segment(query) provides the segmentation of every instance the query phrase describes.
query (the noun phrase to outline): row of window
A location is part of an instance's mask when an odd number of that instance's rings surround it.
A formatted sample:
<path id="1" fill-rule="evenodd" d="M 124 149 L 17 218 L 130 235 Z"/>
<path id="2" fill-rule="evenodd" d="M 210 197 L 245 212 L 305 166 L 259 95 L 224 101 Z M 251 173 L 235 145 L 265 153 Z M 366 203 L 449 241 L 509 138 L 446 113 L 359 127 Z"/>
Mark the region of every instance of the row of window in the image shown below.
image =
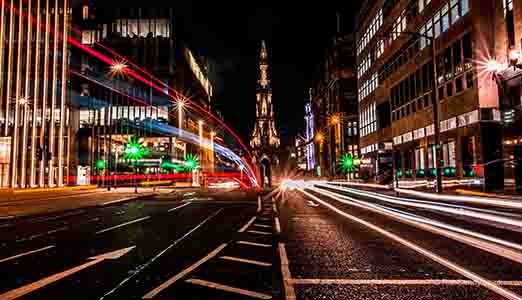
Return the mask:
<path id="1" fill-rule="evenodd" d="M 359 63 L 358 68 L 358 74 L 357 72 L 358 79 L 361 78 L 364 73 L 369 69 L 372 64 L 372 61 L 371 54 L 368 54 L 365 59 L 361 60 L 363 61 Z"/>
<path id="2" fill-rule="evenodd" d="M 357 51 L 357 55 L 360 55 L 380 28 L 382 26 L 383 22 L 383 16 L 382 9 L 379 9 L 379 10 L 374 18 L 373 18 L 365 32 L 361 36 L 361 37 L 358 42 Z"/>
<path id="3" fill-rule="evenodd" d="M 359 88 L 359 102 L 361 101 L 374 91 L 378 86 L 379 84 L 379 80 L 378 75 L 379 74 L 375 73 L 369 79 L 363 82 Z"/>
<path id="4" fill-rule="evenodd" d="M 430 20 L 429 20 L 420 28 L 419 33 L 430 37 L 438 38 L 440 34 L 446 32 L 450 26 L 457 22 L 462 16 L 466 15 L 469 11 L 469 0 L 450 0 L 439 9 Z M 420 45 L 421 49 L 425 48 L 430 43 L 429 39 L 421 38 Z"/>
<path id="5" fill-rule="evenodd" d="M 391 37 L 392 41 L 398 38 L 403 31 L 405 31 L 408 23 L 407 20 L 407 10 L 403 10 L 396 20 L 393 22 L 391 30 Z"/>
<path id="6" fill-rule="evenodd" d="M 164 18 L 162 19 L 120 19 L 116 20 L 113 24 L 113 31 L 119 33 L 124 37 L 146 37 L 150 35 L 153 37 L 170 37 L 170 24 L 169 19 Z"/>
<path id="7" fill-rule="evenodd" d="M 437 56 L 437 72 L 438 76 L 437 81 L 439 99 L 450 97 L 474 86 L 474 75 L 472 71 L 472 49 L 471 36 L 467 33 L 462 39 L 455 42 Z M 409 115 L 430 104 L 430 95 L 433 78 L 433 65 L 429 63 L 413 73 L 391 89 L 392 118 L 394 121 Z"/>
<path id="8" fill-rule="evenodd" d="M 365 136 L 376 131 L 377 129 L 376 103 L 372 101 L 372 103 L 362 110 L 359 116 L 360 122 L 359 120 L 360 126 L 360 134 L 361 136 Z"/>
<path id="9" fill-rule="evenodd" d="M 105 121 L 106 113 L 111 113 L 113 120 L 129 119 L 136 120 L 144 120 L 148 118 L 156 120 L 162 119 L 167 120 L 169 119 L 168 107 L 127 106 L 112 106 L 112 112 L 108 111 L 103 107 L 99 109 L 99 113 L 95 113 L 95 110 L 90 110 L 84 109 L 80 110 L 80 125 L 91 125 L 96 124 L 101 125 L 105 125 Z"/>

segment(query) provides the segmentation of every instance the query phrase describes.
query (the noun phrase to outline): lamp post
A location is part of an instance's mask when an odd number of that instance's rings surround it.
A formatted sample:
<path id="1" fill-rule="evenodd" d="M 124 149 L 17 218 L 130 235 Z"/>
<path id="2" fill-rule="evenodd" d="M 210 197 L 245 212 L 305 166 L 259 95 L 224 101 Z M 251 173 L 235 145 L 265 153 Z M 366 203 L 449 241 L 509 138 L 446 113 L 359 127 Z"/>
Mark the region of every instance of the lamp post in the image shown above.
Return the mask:
<path id="1" fill-rule="evenodd" d="M 112 183 L 111 176 L 111 171 L 113 168 L 114 163 L 112 157 L 112 136 L 114 128 L 113 119 L 113 92 L 111 91 L 109 102 L 109 109 L 108 124 L 109 128 L 108 163 L 108 173 L 109 177 L 107 183 L 107 190 L 110 191 Z M 124 75 L 127 70 L 127 65 L 122 61 L 119 62 L 115 61 L 110 67 L 109 75 L 114 77 L 118 77 Z M 119 90 L 119 82 L 120 81 L 116 80 L 116 89 Z M 117 158 L 116 163 L 117 165 Z"/>

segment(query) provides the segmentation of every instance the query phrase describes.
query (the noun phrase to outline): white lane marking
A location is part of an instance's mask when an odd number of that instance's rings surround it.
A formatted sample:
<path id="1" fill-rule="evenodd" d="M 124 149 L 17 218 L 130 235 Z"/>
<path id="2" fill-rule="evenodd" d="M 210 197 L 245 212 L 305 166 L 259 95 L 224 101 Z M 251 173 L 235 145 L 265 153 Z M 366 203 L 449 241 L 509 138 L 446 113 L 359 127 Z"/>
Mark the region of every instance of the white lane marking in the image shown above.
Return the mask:
<path id="1" fill-rule="evenodd" d="M 126 222 L 112 227 L 98 231 L 96 234 L 100 234 L 106 232 L 119 228 L 135 223 L 143 221 L 150 218 L 150 216 L 146 216 L 141 218 Z"/>
<path id="2" fill-rule="evenodd" d="M 275 203 L 275 201 L 272 205 L 273 212 L 274 211 L 277 215 L 278 211 L 277 207 Z"/>
<path id="3" fill-rule="evenodd" d="M 253 226 L 265 228 L 271 228 L 273 227 L 269 225 L 257 224 L 253 224 Z"/>
<path id="4" fill-rule="evenodd" d="M 363 279 L 310 279 L 303 278 L 299 279 L 291 279 L 292 284 L 304 285 L 309 284 L 322 284 L 329 285 L 327 284 L 346 285 L 447 285 L 451 286 L 460 285 L 474 285 L 478 286 L 477 282 L 470 280 L 456 280 L 440 279 L 442 280 L 434 279 L 371 279 L 367 280 Z M 506 286 L 522 286 L 522 281 L 494 281 L 496 284 Z"/>
<path id="5" fill-rule="evenodd" d="M 285 299 L 288 300 L 295 300 L 296 298 L 295 292 L 289 267 L 289 262 L 287 256 L 285 247 L 284 243 L 279 243 L 279 247 L 278 247 L 280 258 L 281 266 L 281 270 L 283 278 L 284 289 L 285 293 Z"/>
<path id="6" fill-rule="evenodd" d="M 244 225 L 241 229 L 238 230 L 238 232 L 243 232 L 256 220 L 256 216 L 252 217 L 250 221 Z"/>
<path id="7" fill-rule="evenodd" d="M 268 244 L 257 243 L 246 241 L 237 241 L 238 244 L 250 245 L 253 246 L 264 247 L 268 248 L 273 246 Z"/>
<path id="8" fill-rule="evenodd" d="M 130 247 L 121 249 L 102 254 L 92 257 L 88 258 L 89 262 L 83 264 L 58 273 L 52 275 L 31 283 L 9 291 L 0 295 L 0 299 L 7 300 L 13 300 L 28 294 L 51 284 L 62 279 L 72 275 L 82 270 L 97 264 L 105 260 L 110 259 L 117 259 L 124 255 L 136 247 L 132 246 Z"/>
<path id="9" fill-rule="evenodd" d="M 184 270 L 163 283 L 159 286 L 155 288 L 142 297 L 144 299 L 149 299 L 154 298 L 157 294 L 177 281 L 188 274 L 201 265 L 210 259 L 214 257 L 228 245 L 224 243 L 214 250 L 208 254 L 208 255 Z"/>
<path id="10" fill-rule="evenodd" d="M 258 220 L 265 221 L 269 221 L 270 219 L 265 217 L 261 217 L 259 218 L 258 219 Z"/>
<path id="11" fill-rule="evenodd" d="M 119 199 L 114 200 L 102 203 L 100 206 L 104 206 L 117 203 L 133 200 L 134 199 L 138 197 L 132 196 L 134 197 L 130 197 Z"/>
<path id="12" fill-rule="evenodd" d="M 261 210 L 261 197 L 259 194 L 257 199 L 258 207 L 257 212 L 259 213 Z"/>
<path id="13" fill-rule="evenodd" d="M 261 293 L 247 290 L 229 286 L 224 285 L 207 281 L 198 279 L 187 279 L 186 282 L 207 287 L 225 291 L 243 295 L 252 297 L 260 299 L 272 299 L 271 295 Z"/>
<path id="14" fill-rule="evenodd" d="M 221 212 L 224 208 L 219 209 L 219 210 L 212 214 L 204 220 L 181 237 L 175 241 L 166 248 L 159 253 L 148 262 L 139 266 L 135 271 L 134 269 L 131 275 L 120 282 L 115 288 L 108 292 L 100 298 L 100 300 L 104 299 L 112 294 L 118 290 L 122 286 L 133 278 L 169 250 L 202 226 L 211 219 Z"/>
<path id="15" fill-rule="evenodd" d="M 38 238 L 42 236 L 51 234 L 62 231 L 69 229 L 67 228 L 69 227 L 66 226 L 62 227 L 52 230 L 46 232 L 33 235 L 28 237 L 29 238 L 24 238 L 16 240 L 16 242 L 21 242 Z"/>
<path id="16" fill-rule="evenodd" d="M 179 206 L 177 206 L 168 210 L 168 212 L 170 212 L 174 211 L 178 209 L 180 209 L 192 203 L 190 202 L 188 202 Z"/>
<path id="17" fill-rule="evenodd" d="M 355 222 L 363 225 L 419 253 L 441 264 L 466 277 L 474 281 L 500 295 L 512 300 L 522 300 L 522 297 L 511 291 L 495 284 L 495 283 L 484 278 L 479 275 L 460 266 L 418 245 L 395 234 L 364 220 L 349 214 L 348 214 L 300 188 L 296 189 L 322 205 L 332 210 L 342 216 Z"/>
<path id="18" fill-rule="evenodd" d="M 276 216 L 275 219 L 275 225 L 276 231 L 277 233 L 281 233 L 281 228 L 280 224 L 279 217 Z"/>
<path id="19" fill-rule="evenodd" d="M 9 257 L 2 259 L 0 259 L 0 263 L 1 263 L 12 260 L 28 255 L 39 252 L 47 250 L 52 248 L 56 246 L 55 245 L 51 245 L 38 249 L 34 250 L 19 254 Z"/>
<path id="20" fill-rule="evenodd" d="M 254 260 L 239 258 L 240 257 L 224 256 L 219 257 L 222 259 L 239 262 L 256 265 L 260 266 L 269 267 L 273 265 L 270 263 L 263 262 Z"/>
<path id="21" fill-rule="evenodd" d="M 98 217 L 94 217 L 96 218 L 89 219 L 88 222 L 92 222 L 100 220 L 100 218 Z"/>
<path id="22" fill-rule="evenodd" d="M 264 235 L 270 235 L 273 233 L 260 231 L 254 230 L 250 230 L 246 232 L 251 233 L 252 233 Z"/>

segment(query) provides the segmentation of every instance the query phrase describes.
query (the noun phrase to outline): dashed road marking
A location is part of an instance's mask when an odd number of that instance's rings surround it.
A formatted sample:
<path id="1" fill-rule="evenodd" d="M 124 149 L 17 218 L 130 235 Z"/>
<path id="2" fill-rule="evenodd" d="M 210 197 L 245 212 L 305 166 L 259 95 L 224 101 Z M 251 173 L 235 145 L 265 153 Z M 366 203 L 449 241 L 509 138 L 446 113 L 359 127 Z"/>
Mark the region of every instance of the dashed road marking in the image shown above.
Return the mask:
<path id="1" fill-rule="evenodd" d="M 55 245 L 51 245 L 38 249 L 34 250 L 19 254 L 9 257 L 2 259 L 0 259 L 0 263 L 6 262 L 12 260 L 25 256 L 35 253 L 47 250 L 55 247 Z"/>
<path id="2" fill-rule="evenodd" d="M 168 212 L 170 212 L 174 211 L 178 209 L 180 209 L 190 204 L 190 202 L 186 203 L 182 205 L 177 206 L 168 210 Z"/>
<path id="3" fill-rule="evenodd" d="M 257 243 L 245 241 L 237 241 L 238 244 L 250 245 L 253 246 L 264 247 L 268 248 L 273 246 L 268 244 Z"/>
<path id="4" fill-rule="evenodd" d="M 239 228 L 238 232 L 243 232 L 256 220 L 256 216 L 255 216 L 251 218 L 251 220 L 240 229 Z"/>
<path id="5" fill-rule="evenodd" d="M 257 224 L 253 224 L 253 226 L 265 228 L 271 228 L 273 227 L 269 225 Z"/>
<path id="6" fill-rule="evenodd" d="M 224 243 L 210 253 L 208 255 L 192 265 L 176 275 L 149 292 L 143 296 L 143 299 L 150 299 L 154 298 L 157 294 L 177 281 L 188 274 L 201 265 L 210 259 L 214 257 L 228 245 Z"/>
<path id="7" fill-rule="evenodd" d="M 262 266 L 267 267 L 269 267 L 273 264 L 264 262 L 253 260 L 245 259 L 237 257 L 227 256 L 221 256 L 220 258 L 222 259 L 239 262 L 245 263 Z"/>
<path id="8" fill-rule="evenodd" d="M 172 248 L 189 236 L 194 232 L 200 228 L 210 220 L 220 213 L 224 209 L 223 207 L 209 216 L 204 220 L 196 226 L 190 230 L 182 236 L 173 242 L 167 247 L 160 252 L 146 263 L 141 265 L 131 273 L 132 274 L 120 282 L 117 286 L 108 292 L 103 295 L 101 299 L 104 299 L 109 296 L 113 294 L 128 282 L 136 276 L 153 263 Z"/>
<path id="9" fill-rule="evenodd" d="M 136 197 L 132 196 L 134 197 L 130 197 L 119 199 L 114 200 L 102 203 L 100 206 L 104 206 L 112 204 L 114 204 L 118 203 L 132 200 L 136 198 Z"/>
<path id="10" fill-rule="evenodd" d="M 279 217 L 276 216 L 275 219 L 275 225 L 276 231 L 277 233 L 281 233 L 281 228 L 280 224 Z"/>
<path id="11" fill-rule="evenodd" d="M 269 221 L 270 219 L 265 217 L 261 217 L 259 218 L 258 219 L 258 220 L 265 221 Z"/>
<path id="12" fill-rule="evenodd" d="M 21 242 L 38 238 L 42 236 L 51 234 L 62 231 L 69 229 L 67 228 L 69 227 L 65 226 L 63 227 L 62 227 L 55 229 L 42 233 L 37 234 L 27 237 L 29 238 L 23 238 L 15 241 L 17 242 Z"/>
<path id="13" fill-rule="evenodd" d="M 224 285 L 207 281 L 198 279 L 187 279 L 186 282 L 207 287 L 225 291 L 243 295 L 252 297 L 260 299 L 272 299 L 271 295 L 261 293 L 247 290 L 229 286 Z"/>
<path id="14" fill-rule="evenodd" d="M 251 233 L 252 233 L 264 235 L 270 235 L 273 233 L 260 231 L 254 230 L 250 230 L 246 232 Z"/>
<path id="15" fill-rule="evenodd" d="M 96 234 L 100 234 L 106 232 L 119 228 L 135 223 L 143 221 L 150 218 L 150 216 L 146 216 L 141 218 L 126 222 L 112 227 L 98 231 Z"/>

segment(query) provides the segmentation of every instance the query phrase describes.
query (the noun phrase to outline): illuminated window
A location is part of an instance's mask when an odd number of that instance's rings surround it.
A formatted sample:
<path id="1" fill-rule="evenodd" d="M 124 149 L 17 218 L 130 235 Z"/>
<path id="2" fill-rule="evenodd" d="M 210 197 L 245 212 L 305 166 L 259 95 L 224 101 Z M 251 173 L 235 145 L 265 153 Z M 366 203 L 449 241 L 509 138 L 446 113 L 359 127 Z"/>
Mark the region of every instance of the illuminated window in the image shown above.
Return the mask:
<path id="1" fill-rule="evenodd" d="M 85 20 L 89 18 L 89 9 L 88 5 L 84 5 L 82 9 L 82 18 Z"/>

